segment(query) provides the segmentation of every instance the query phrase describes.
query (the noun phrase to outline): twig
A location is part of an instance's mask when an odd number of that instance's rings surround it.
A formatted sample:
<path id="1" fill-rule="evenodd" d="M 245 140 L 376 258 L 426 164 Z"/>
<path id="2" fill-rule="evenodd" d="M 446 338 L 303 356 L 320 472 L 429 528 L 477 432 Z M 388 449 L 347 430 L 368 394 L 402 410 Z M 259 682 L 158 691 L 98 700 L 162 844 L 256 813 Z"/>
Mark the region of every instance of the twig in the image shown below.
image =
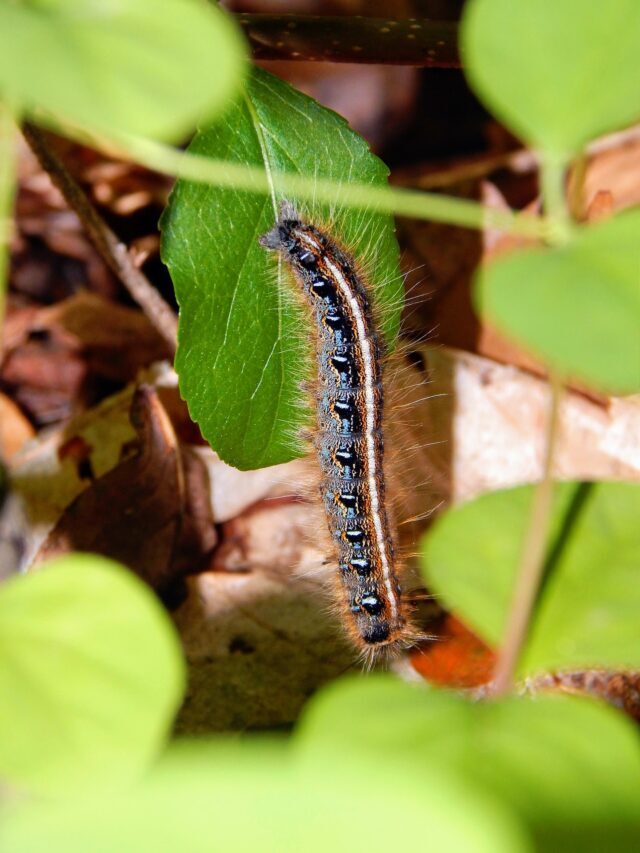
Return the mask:
<path id="1" fill-rule="evenodd" d="M 242 14 L 236 16 L 249 41 L 254 58 L 267 59 L 408 65 L 420 67 L 461 68 L 458 46 L 458 27 L 456 23 L 422 18 L 401 19 L 373 18 L 358 16 L 326 16 Z"/>
<path id="2" fill-rule="evenodd" d="M 522 549 L 522 554 L 516 580 L 516 585 L 508 618 L 503 645 L 496 665 L 492 686 L 492 694 L 501 695 L 511 690 L 518 661 L 526 638 L 531 617 L 543 575 L 553 496 L 553 457 L 558 434 L 561 384 L 556 375 L 550 374 L 550 406 L 546 436 L 543 475 L 535 489 L 528 527 Z"/>
<path id="3" fill-rule="evenodd" d="M 125 244 L 121 242 L 100 216 L 86 195 L 48 143 L 43 132 L 33 125 L 25 123 L 22 128 L 23 135 L 40 163 L 69 205 L 77 214 L 84 226 L 89 237 L 105 262 L 120 280 L 167 344 L 170 354 L 175 353 L 177 332 L 177 319 L 174 312 L 135 264 Z"/>

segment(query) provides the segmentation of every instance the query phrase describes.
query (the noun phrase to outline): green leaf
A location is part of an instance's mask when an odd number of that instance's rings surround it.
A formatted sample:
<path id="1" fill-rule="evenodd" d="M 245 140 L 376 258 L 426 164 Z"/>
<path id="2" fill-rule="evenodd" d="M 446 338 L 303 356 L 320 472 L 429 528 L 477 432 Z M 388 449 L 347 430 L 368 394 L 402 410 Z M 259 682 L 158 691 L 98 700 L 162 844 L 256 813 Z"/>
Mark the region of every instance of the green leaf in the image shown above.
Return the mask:
<path id="1" fill-rule="evenodd" d="M 297 302 L 296 287 L 284 266 L 258 244 L 258 238 L 274 225 L 279 199 L 179 180 L 163 218 L 163 259 L 170 269 L 180 307 L 179 349 L 176 362 L 182 393 L 204 436 L 225 461 L 241 469 L 256 468 L 288 460 L 301 453 L 296 436 L 309 419 L 308 407 L 301 404 L 300 382 L 313 376 L 312 358 L 314 334 L 310 320 Z M 190 147 L 190 152 L 235 162 L 340 181 L 386 186 L 388 170 L 341 118 L 278 79 L 256 69 L 244 94 L 219 122 L 198 132 Z M 333 208 L 298 203 L 299 211 L 318 224 L 329 223 L 330 232 L 355 256 L 369 274 L 387 339 L 391 344 L 397 331 L 401 306 L 401 280 L 398 273 L 398 251 L 390 215 L 364 213 L 342 208 L 338 197 Z"/>
<path id="2" fill-rule="evenodd" d="M 11 579 L 0 590 L 0 779 L 22 788 L 55 793 L 121 784 L 142 771 L 163 743 L 181 699 L 184 685 L 184 667 L 177 637 L 169 619 L 152 592 L 133 575 L 115 563 L 94 555 L 72 555 L 52 562 L 33 575 Z"/>
<path id="3" fill-rule="evenodd" d="M 504 811 L 457 779 L 425 770 L 389 778 L 382 763 L 342 756 L 330 764 L 320 756 L 308 767 L 298 768 L 283 751 L 246 739 L 240 743 L 225 745 L 200 741 L 174 750 L 142 786 L 98 803 L 64 804 L 66 808 L 28 807 L 3 817 L 3 853 L 40 853 L 44 847 L 51 853 L 85 853 L 89 850 L 150 852 L 187 850 L 194 853 L 214 851 L 276 853 L 294 851 L 309 853 L 350 853 L 355 850 L 379 853 L 412 847 L 442 850 L 451 853 L 518 853 L 527 849 L 517 825 Z"/>
<path id="4" fill-rule="evenodd" d="M 489 265 L 481 271 L 476 283 L 476 298 L 480 311 L 506 334 L 516 339 L 541 357 L 562 376 L 580 379 L 596 388 L 623 393 L 640 391 L 640 208 L 599 225 L 582 229 L 567 247 L 552 249 L 532 249 L 516 253 Z"/>
<path id="5" fill-rule="evenodd" d="M 576 484 L 566 483 L 556 485 L 546 569 L 546 579 L 521 665 L 521 672 L 526 674 L 565 669 L 603 666 L 614 669 L 640 669 L 640 622 L 637 617 L 640 606 L 640 486 L 623 483 Z M 444 602 L 493 646 L 502 640 L 533 493 L 532 487 L 521 487 L 488 494 L 448 512 L 438 520 L 424 541 L 423 572 L 428 586 L 441 595 Z"/>
<path id="6" fill-rule="evenodd" d="M 210 116 L 224 104 L 239 85 L 244 66 L 242 39 L 228 17 L 212 5 L 192 0 L 101 0 L 55 0 L 13 3 L 0 3 L 0 92 L 11 105 L 49 123 L 66 122 L 109 135 L 125 133 L 177 138 L 192 128 L 203 113 Z"/>
<path id="7" fill-rule="evenodd" d="M 449 774 L 454 772 L 483 792 L 497 796 L 531 826 L 538 841 L 546 841 L 549 850 L 627 849 L 629 839 L 637 840 L 640 824 L 640 750 L 633 725 L 615 710 L 594 701 L 574 697 L 541 695 L 536 698 L 513 697 L 487 702 L 475 702 L 421 685 L 407 685 L 387 676 L 375 676 L 365 680 L 344 680 L 325 689 L 310 703 L 300 725 L 298 748 L 313 761 L 318 753 L 330 762 L 333 757 L 348 754 L 356 762 L 362 754 L 383 756 L 390 766 L 392 758 L 408 773 L 417 768 L 442 766 Z"/>
<path id="8" fill-rule="evenodd" d="M 493 112 L 525 140 L 563 159 L 580 149 L 589 139 L 632 122 L 640 115 L 638 96 L 640 77 L 638 58 L 640 51 L 640 7 L 635 0 L 609 0 L 605 3 L 570 0 L 474 0 L 467 4 L 461 35 L 466 74 L 472 85 Z"/>

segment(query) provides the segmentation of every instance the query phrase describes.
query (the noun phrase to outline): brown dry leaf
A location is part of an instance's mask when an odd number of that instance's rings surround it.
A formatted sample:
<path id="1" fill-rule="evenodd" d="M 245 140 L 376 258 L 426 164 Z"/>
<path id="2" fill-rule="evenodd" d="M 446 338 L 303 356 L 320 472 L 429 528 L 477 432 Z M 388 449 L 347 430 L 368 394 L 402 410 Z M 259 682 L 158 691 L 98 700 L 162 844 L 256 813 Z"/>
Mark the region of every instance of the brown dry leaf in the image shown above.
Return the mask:
<path id="1" fill-rule="evenodd" d="M 410 306 L 406 313 L 406 327 L 413 336 L 420 338 L 426 334 L 441 343 L 521 367 L 540 375 L 546 373 L 539 361 L 480 320 L 472 307 L 471 293 L 473 273 L 479 263 L 487 263 L 504 253 L 521 247 L 531 242 L 511 235 L 488 231 L 483 234 L 437 223 L 400 220 L 398 234 L 401 245 Z M 442 171 L 433 173 L 433 167 L 426 164 L 419 169 L 396 173 L 393 179 L 402 184 L 444 188 L 448 193 L 474 199 L 480 198 L 487 207 L 497 209 L 514 208 L 534 213 L 538 212 L 537 189 L 535 182 L 535 160 L 528 151 L 494 153 L 446 164 Z M 582 170 L 576 168 L 570 177 L 567 190 L 569 198 L 579 195 L 578 218 L 593 220 L 609 213 L 640 203 L 640 126 L 594 142 Z M 583 182 L 582 193 L 576 188 L 581 173 Z"/>
<path id="2" fill-rule="evenodd" d="M 9 461 L 20 450 L 24 444 L 34 436 L 34 429 L 13 401 L 4 394 L 0 393 L 0 460 Z"/>
<path id="3" fill-rule="evenodd" d="M 139 311 L 119 305 L 89 292 L 81 292 L 51 307 L 36 309 L 29 307 L 14 310 L 7 319 L 5 352 L 1 375 L 5 384 L 12 389 L 16 400 L 27 410 L 37 423 L 51 423 L 68 417 L 78 410 L 95 401 L 102 383 L 126 383 L 132 380 L 140 369 L 166 356 L 166 345 L 144 315 Z"/>
<path id="4" fill-rule="evenodd" d="M 166 356 L 166 344 L 144 314 L 138 310 L 119 305 L 89 292 L 82 292 L 50 308 L 41 309 L 37 314 L 32 327 L 43 329 L 58 329 L 72 337 L 82 349 L 92 372 L 111 380 L 125 383 L 132 380 L 139 370 Z"/>
<path id="5" fill-rule="evenodd" d="M 473 273 L 480 261 L 482 250 L 481 236 L 479 232 L 440 223 L 398 219 L 398 237 L 402 252 L 402 267 L 405 274 L 405 286 L 407 301 L 403 319 L 403 327 L 408 336 L 422 340 L 426 335 L 450 346 L 474 350 L 479 332 L 479 323 L 471 305 L 470 284 Z M 478 187 L 475 182 L 464 185 L 457 193 L 460 197 L 478 199 Z"/>
<path id="6" fill-rule="evenodd" d="M 426 680 L 444 687 L 457 689 L 478 687 L 490 681 L 495 663 L 495 655 L 489 648 L 457 619 L 450 614 L 446 614 L 430 629 L 436 641 L 426 641 L 410 652 L 411 665 Z"/>
<path id="7" fill-rule="evenodd" d="M 604 191 L 611 197 L 611 211 L 616 212 L 640 204 L 640 125 L 637 126 L 603 140 L 601 144 L 596 143 L 587 158 L 582 177 L 579 169 L 573 169 L 569 181 L 569 193 L 572 198 L 578 197 L 577 211 L 579 218 L 584 219 L 595 198 Z M 577 187 L 578 180 L 582 180 L 582 188 Z"/>
<path id="8" fill-rule="evenodd" d="M 177 577 L 174 554 L 179 549 L 187 507 L 183 462 L 171 424 L 152 386 L 141 386 L 134 393 L 131 405 L 131 422 L 137 434 L 139 452 L 96 480 L 67 507 L 37 554 L 35 563 L 72 551 L 85 551 L 99 553 L 117 560 L 128 566 L 158 591 L 166 592 Z M 181 553 L 182 572 L 187 567 L 195 570 L 198 565 L 189 565 L 188 555 L 194 556 L 198 549 L 200 558 L 215 545 L 215 533 L 211 519 L 203 509 L 201 494 L 206 487 L 204 479 L 197 483 L 197 462 L 192 462 L 189 483 L 199 510 L 192 517 L 187 532 L 191 542 L 190 554 Z"/>
<path id="9" fill-rule="evenodd" d="M 121 392 L 108 398 L 97 406 L 77 416 L 63 426 L 43 430 L 12 459 L 9 471 L 13 494 L 20 503 L 29 526 L 29 534 L 21 566 L 26 569 L 64 511 L 93 481 L 103 476 L 135 451 L 136 434 L 129 419 L 133 387 L 129 387 Z M 175 374 L 159 365 L 155 371 L 142 375 L 141 381 L 159 385 L 169 373 L 172 382 Z"/>
<path id="10" fill-rule="evenodd" d="M 18 162 L 19 179 L 16 200 L 16 230 L 13 242 L 11 283 L 13 291 L 24 297 L 46 303 L 64 298 L 80 287 L 87 287 L 110 298 L 117 294 L 117 283 L 86 235 L 77 215 L 69 210 L 61 194 L 41 167 L 24 141 L 20 147 Z M 74 159 L 79 160 L 82 152 L 89 150 L 77 148 Z"/>
<path id="11" fill-rule="evenodd" d="M 545 425 L 548 411 L 549 387 L 545 381 L 517 368 L 467 353 L 424 347 L 425 359 L 431 368 L 433 399 L 428 401 L 429 413 L 437 435 L 445 444 L 440 448 L 439 463 L 449 467 L 440 474 L 447 477 L 450 485 L 450 500 L 455 503 L 472 498 L 487 491 L 535 481 L 541 476 Z M 569 391 L 565 394 L 561 408 L 560 435 L 555 461 L 555 475 L 559 478 L 640 480 L 640 397 L 611 398 L 604 403 L 590 399 L 579 393 Z"/>

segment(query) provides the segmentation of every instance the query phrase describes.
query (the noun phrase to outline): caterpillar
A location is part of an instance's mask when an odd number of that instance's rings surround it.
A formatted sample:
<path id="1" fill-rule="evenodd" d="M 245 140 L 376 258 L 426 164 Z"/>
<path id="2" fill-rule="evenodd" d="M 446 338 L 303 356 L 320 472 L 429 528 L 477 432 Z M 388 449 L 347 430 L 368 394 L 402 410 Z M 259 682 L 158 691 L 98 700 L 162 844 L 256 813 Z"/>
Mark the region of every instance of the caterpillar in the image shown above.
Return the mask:
<path id="1" fill-rule="evenodd" d="M 290 203 L 282 201 L 276 223 L 259 241 L 264 248 L 278 252 L 292 271 L 315 328 L 317 367 L 316 413 L 318 422 L 315 443 L 321 471 L 321 495 L 331 536 L 337 547 L 340 598 L 348 631 L 367 657 L 404 645 L 413 635 L 398 578 L 393 534 L 385 503 L 384 452 L 382 429 L 383 403 L 382 368 L 382 342 L 376 326 L 366 286 L 352 259 L 335 240 L 313 224 L 303 221 Z"/>

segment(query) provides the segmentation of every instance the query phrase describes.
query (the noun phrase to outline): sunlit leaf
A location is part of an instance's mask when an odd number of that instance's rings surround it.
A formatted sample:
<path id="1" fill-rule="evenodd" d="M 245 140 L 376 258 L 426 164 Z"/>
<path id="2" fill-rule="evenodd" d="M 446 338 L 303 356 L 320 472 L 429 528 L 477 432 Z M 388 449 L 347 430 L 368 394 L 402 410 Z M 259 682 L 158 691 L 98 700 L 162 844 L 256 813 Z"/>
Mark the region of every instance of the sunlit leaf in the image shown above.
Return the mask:
<path id="1" fill-rule="evenodd" d="M 99 0 L 49 0 L 45 2 L 0 2 L 0 90 L 9 103 L 45 121 L 63 121 L 108 134 L 125 133 L 177 138 L 191 129 L 201 115 L 213 115 L 239 85 L 244 65 L 242 40 L 229 18 L 212 4 L 192 0 Z"/>
<path id="2" fill-rule="evenodd" d="M 547 575 L 522 663 L 522 671 L 528 673 L 585 667 L 640 668 L 640 622 L 636 616 L 640 607 L 640 486 L 625 483 L 563 484 L 556 487 L 546 569 Z M 438 520 L 424 541 L 423 571 L 427 584 L 442 597 L 442 601 L 494 647 L 501 642 L 531 506 L 532 490 L 531 486 L 490 493 L 446 513 Z"/>
<path id="3" fill-rule="evenodd" d="M 472 0 L 467 4 L 462 33 L 462 47 L 466 72 L 473 86 L 492 111 L 525 140 L 561 158 L 570 155 L 598 134 L 621 127 L 640 116 L 640 72 L 638 64 L 640 49 L 640 7 L 635 0 L 609 0 L 605 3 L 574 0 Z"/>
<path id="4" fill-rule="evenodd" d="M 139 788 L 94 804 L 83 802 L 80 808 L 27 808 L 3 819 L 3 853 L 25 853 L 45 849 L 53 853 L 84 853 L 88 850 L 131 851 L 138 853 L 185 850 L 195 853 L 214 851 L 275 853 L 301 851 L 305 853 L 350 853 L 361 850 L 370 853 L 386 853 L 390 850 L 424 846 L 449 853 L 517 853 L 527 849 L 517 825 L 498 806 L 457 779 L 428 769 L 389 778 L 383 763 L 347 756 L 329 763 L 320 756 L 313 764 L 300 769 L 282 751 L 247 740 L 233 745 L 199 743 L 176 749 Z"/>
<path id="5" fill-rule="evenodd" d="M 163 258 L 169 267 L 180 305 L 180 329 L 177 362 L 181 391 L 205 437 L 224 460 L 238 468 L 255 468 L 288 460 L 301 451 L 295 436 L 309 416 L 301 402 L 300 382 L 312 374 L 313 328 L 295 297 L 296 290 L 287 271 L 258 244 L 258 238 L 274 225 L 279 199 L 180 180 L 163 217 Z M 250 165 L 342 181 L 386 185 L 388 170 L 340 117 L 274 77 L 256 70 L 245 92 L 217 123 L 198 132 L 190 148 L 190 152 Z M 370 277 L 388 341 L 393 341 L 399 322 L 401 283 L 398 272 L 398 251 L 390 216 L 344 209 L 337 196 L 334 209 L 301 203 L 297 207 L 317 224 L 324 224 L 356 257 Z"/>
<path id="6" fill-rule="evenodd" d="M 350 755 L 355 762 L 361 754 L 378 755 L 390 767 L 393 760 L 409 774 L 416 768 L 439 766 L 449 773 L 455 772 L 484 792 L 499 797 L 532 827 L 539 845 L 536 849 L 603 850 L 609 843 L 616 849 L 628 849 L 640 830 L 640 751 L 633 725 L 618 712 L 590 700 L 558 696 L 513 697 L 487 702 L 477 702 L 419 685 L 408 685 L 384 675 L 362 681 L 351 680 L 332 685 L 313 700 L 302 720 L 298 748 L 313 761 L 319 752 L 329 761 L 335 756 Z"/>
<path id="7" fill-rule="evenodd" d="M 120 784 L 134 777 L 150 762 L 164 741 L 183 693 L 184 671 L 178 640 L 170 621 L 152 592 L 137 578 L 117 564 L 95 555 L 73 555 L 54 561 L 35 574 L 6 581 L 0 591 L 0 779 L 17 786 L 50 793 Z"/>
<path id="8" fill-rule="evenodd" d="M 624 393 L 640 392 L 640 210 L 634 210 L 600 225 L 584 229 L 567 247 L 547 250 L 535 249 L 515 253 L 487 266 L 481 273 L 477 282 L 477 302 L 482 313 L 505 333 L 529 348 L 562 375 L 578 378 L 598 389 Z"/>

